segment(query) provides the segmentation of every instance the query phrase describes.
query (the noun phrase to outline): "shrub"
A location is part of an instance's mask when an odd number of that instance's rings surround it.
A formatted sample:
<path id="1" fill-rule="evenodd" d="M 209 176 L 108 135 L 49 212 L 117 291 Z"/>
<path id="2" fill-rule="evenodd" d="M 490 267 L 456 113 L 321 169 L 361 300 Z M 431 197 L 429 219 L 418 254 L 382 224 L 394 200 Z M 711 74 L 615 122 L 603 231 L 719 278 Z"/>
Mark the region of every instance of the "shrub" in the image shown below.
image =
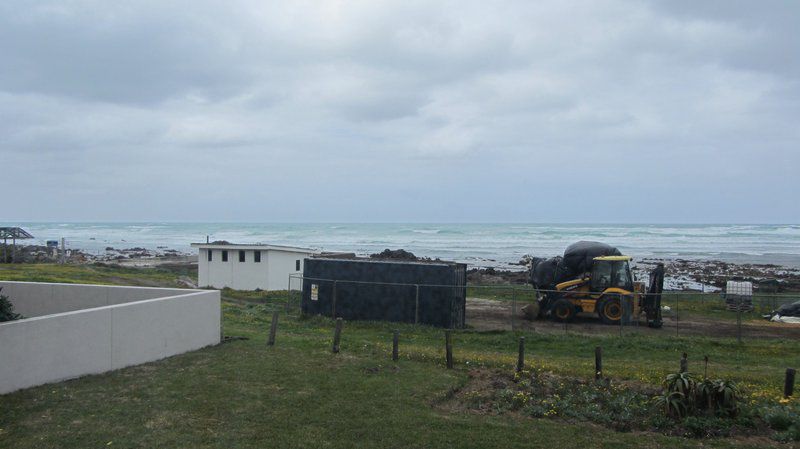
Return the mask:
<path id="1" fill-rule="evenodd" d="M 800 425 L 800 419 L 788 409 L 783 407 L 772 407 L 766 409 L 763 413 L 763 418 L 770 428 L 777 431 L 786 431 L 794 424 Z"/>
<path id="2" fill-rule="evenodd" d="M 772 438 L 778 441 L 783 442 L 800 441 L 800 426 L 792 425 L 786 431 L 777 433 Z"/>
<path id="3" fill-rule="evenodd" d="M 20 314 L 14 313 L 14 308 L 7 296 L 1 294 L 2 288 L 0 286 L 0 322 L 12 321 L 24 318 Z"/>

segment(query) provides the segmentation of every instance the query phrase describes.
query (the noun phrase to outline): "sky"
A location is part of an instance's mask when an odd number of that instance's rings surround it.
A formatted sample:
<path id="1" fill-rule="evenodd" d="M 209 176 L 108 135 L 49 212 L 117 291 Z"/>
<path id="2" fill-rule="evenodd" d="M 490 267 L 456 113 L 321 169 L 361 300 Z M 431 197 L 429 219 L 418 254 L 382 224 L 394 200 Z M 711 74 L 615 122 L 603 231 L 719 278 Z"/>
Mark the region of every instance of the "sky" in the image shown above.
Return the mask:
<path id="1" fill-rule="evenodd" d="M 799 223 L 800 175 L 800 2 L 792 1 L 441 1 L 139 1 L 0 1 L 0 157 L 4 187 L 2 221 L 487 222 Z"/>

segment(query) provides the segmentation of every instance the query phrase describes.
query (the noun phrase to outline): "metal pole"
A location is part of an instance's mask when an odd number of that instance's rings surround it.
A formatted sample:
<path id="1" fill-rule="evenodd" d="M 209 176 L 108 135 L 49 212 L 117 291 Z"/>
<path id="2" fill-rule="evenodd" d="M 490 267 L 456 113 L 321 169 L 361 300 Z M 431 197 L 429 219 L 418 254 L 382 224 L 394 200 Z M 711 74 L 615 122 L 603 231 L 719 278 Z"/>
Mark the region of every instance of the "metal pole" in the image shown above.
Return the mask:
<path id="1" fill-rule="evenodd" d="M 521 372 L 524 368 L 525 348 L 525 337 L 520 337 L 518 345 L 518 359 L 516 369 L 517 372 Z"/>
<path id="2" fill-rule="evenodd" d="M 602 349 L 599 345 L 595 349 L 595 380 L 598 380 L 602 378 Z"/>
<path id="3" fill-rule="evenodd" d="M 392 360 L 394 361 L 398 361 L 399 355 L 399 331 L 394 329 L 393 334 L 393 339 Z"/>
<path id="4" fill-rule="evenodd" d="M 286 304 L 286 311 L 287 315 L 289 314 L 290 310 L 291 290 L 291 284 L 292 276 L 291 273 L 288 277 L 287 295 Z"/>
<path id="5" fill-rule="evenodd" d="M 417 284 L 414 286 L 416 287 L 415 300 L 415 325 L 420 323 L 419 322 L 419 285 Z"/>
<path id="6" fill-rule="evenodd" d="M 447 369 L 453 369 L 452 343 L 451 330 L 445 330 L 446 350 L 446 365 Z"/>
<path id="7" fill-rule="evenodd" d="M 332 292 L 332 318 L 336 319 L 336 305 L 337 281 L 334 281 Z"/>
<path id="8" fill-rule="evenodd" d="M 517 308 L 516 305 L 516 295 L 517 291 L 516 288 L 512 288 L 512 304 L 511 323 L 511 327 L 513 332 L 515 329 L 515 317 Z"/>
<path id="9" fill-rule="evenodd" d="M 738 343 L 742 343 L 742 315 L 741 317 L 742 311 L 742 295 L 737 295 L 738 299 L 737 312 L 737 337 Z"/>
<path id="10" fill-rule="evenodd" d="M 676 337 L 679 336 L 679 317 L 678 312 L 679 300 L 679 296 L 677 293 L 675 296 L 676 300 L 675 305 L 675 311 L 676 331 Z"/>

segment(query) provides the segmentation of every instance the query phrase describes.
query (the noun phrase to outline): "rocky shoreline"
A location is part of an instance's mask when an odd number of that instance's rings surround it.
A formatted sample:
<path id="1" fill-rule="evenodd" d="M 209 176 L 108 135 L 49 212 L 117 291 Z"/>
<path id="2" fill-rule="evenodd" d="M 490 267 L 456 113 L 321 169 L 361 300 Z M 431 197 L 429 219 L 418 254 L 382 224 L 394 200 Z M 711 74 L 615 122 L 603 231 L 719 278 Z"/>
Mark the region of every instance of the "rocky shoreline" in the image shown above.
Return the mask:
<path id="1" fill-rule="evenodd" d="M 64 258 L 67 263 L 124 263 L 134 261 L 146 261 L 150 260 L 156 263 L 163 261 L 176 261 L 190 257 L 193 255 L 164 247 L 160 247 L 155 250 L 140 247 L 120 248 L 106 247 L 104 252 L 99 254 L 93 254 L 77 249 L 67 249 Z M 19 263 L 55 263 L 60 261 L 61 256 L 59 248 L 36 245 L 18 245 L 16 248 L 15 261 Z M 9 244 L 8 253 L 9 260 L 11 257 L 11 249 Z"/>

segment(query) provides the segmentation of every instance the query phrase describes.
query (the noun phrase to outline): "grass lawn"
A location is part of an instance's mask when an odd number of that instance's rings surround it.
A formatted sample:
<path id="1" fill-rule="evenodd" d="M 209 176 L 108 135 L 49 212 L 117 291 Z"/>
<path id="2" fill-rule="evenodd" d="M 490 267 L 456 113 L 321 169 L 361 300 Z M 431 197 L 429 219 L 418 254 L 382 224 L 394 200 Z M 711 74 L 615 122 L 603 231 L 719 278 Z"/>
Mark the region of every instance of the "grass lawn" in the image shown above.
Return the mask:
<path id="1" fill-rule="evenodd" d="M 333 321 L 321 318 L 299 319 L 281 315 L 276 347 L 265 346 L 271 311 L 280 310 L 286 292 L 273 294 L 224 291 L 224 334 L 249 338 L 144 365 L 20 391 L 0 397 L 0 447 L 29 448 L 58 447 L 304 447 L 315 448 L 362 447 L 478 448 L 493 447 L 761 447 L 770 444 L 787 447 L 763 438 L 696 440 L 650 433 L 621 433 L 593 424 L 560 418 L 532 419 L 509 414 L 480 414 L 449 409 L 440 405 L 469 380 L 471 369 L 513 369 L 518 333 L 459 331 L 454 336 L 456 370 L 445 370 L 443 361 L 444 343 L 442 329 L 388 323 L 346 322 L 339 355 L 330 353 Z M 710 376 L 731 378 L 740 383 L 747 401 L 770 403 L 779 401 L 784 368 L 800 365 L 796 340 L 753 340 L 740 345 L 731 339 L 667 337 L 662 338 L 526 334 L 528 363 L 555 373 L 589 379 L 593 373 L 594 346 L 603 346 L 605 374 L 613 379 L 657 383 L 668 373 L 676 371 L 681 352 L 688 352 L 692 371 L 700 370 L 699 359 L 708 354 Z M 104 267 L 20 267 L 0 269 L 0 279 L 24 279 L 20 272 L 36 273 L 36 280 L 75 279 L 81 282 L 125 282 L 134 277 L 140 284 L 173 283 L 176 274 L 167 269 L 117 269 Z M 401 330 L 401 361 L 391 363 L 391 330 Z"/>

